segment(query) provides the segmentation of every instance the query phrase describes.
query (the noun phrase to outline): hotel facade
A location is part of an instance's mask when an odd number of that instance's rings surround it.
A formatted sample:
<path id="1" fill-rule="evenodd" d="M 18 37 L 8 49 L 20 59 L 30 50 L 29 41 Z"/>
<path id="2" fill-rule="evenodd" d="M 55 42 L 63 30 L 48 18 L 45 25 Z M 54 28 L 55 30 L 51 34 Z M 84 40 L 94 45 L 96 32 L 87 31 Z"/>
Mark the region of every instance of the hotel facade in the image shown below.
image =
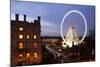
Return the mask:
<path id="1" fill-rule="evenodd" d="M 19 20 L 19 14 L 16 14 L 15 16 L 15 20 L 11 20 L 11 66 L 15 66 L 19 65 L 17 66 L 24 65 L 39 64 L 41 64 L 42 60 L 42 52 L 41 48 L 42 50 L 41 42 L 41 38 L 40 34 L 41 32 L 41 28 L 40 24 L 41 18 L 38 16 L 36 20 L 33 21 L 35 22 L 29 22 L 25 19 L 27 18 L 25 14 L 24 16 L 24 20 L 23 21 Z"/>

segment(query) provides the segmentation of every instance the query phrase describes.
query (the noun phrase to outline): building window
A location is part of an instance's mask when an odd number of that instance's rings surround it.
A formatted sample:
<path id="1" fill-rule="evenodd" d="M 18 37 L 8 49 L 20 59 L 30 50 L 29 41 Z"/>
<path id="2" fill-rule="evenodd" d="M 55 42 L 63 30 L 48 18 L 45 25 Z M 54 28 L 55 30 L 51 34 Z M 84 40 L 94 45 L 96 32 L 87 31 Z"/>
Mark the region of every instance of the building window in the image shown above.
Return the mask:
<path id="1" fill-rule="evenodd" d="M 21 31 L 23 31 L 23 28 L 21 27 L 18 29 Z"/>
<path id="2" fill-rule="evenodd" d="M 38 45 L 35 41 L 33 44 L 34 49 L 35 47 L 36 49 Z"/>
<path id="3" fill-rule="evenodd" d="M 19 39 L 23 39 L 23 35 L 19 35 Z"/>
<path id="4" fill-rule="evenodd" d="M 95 51 L 93 49 L 92 51 L 92 55 L 95 55 Z"/>
<path id="5" fill-rule="evenodd" d="M 27 35 L 27 39 L 29 39 L 29 35 Z"/>
<path id="6" fill-rule="evenodd" d="M 36 36 L 36 35 L 34 35 L 34 39 L 38 38 Z"/>
<path id="7" fill-rule="evenodd" d="M 35 51 L 34 56 L 35 59 L 36 57 L 37 59 L 38 55 Z"/>
<path id="8" fill-rule="evenodd" d="M 28 59 L 30 57 L 30 53 L 27 53 L 26 56 Z"/>
<path id="9" fill-rule="evenodd" d="M 19 54 L 20 59 L 23 55 L 24 54 Z"/>
<path id="10" fill-rule="evenodd" d="M 22 49 L 24 48 L 24 46 L 22 42 L 19 43 L 19 48 Z"/>

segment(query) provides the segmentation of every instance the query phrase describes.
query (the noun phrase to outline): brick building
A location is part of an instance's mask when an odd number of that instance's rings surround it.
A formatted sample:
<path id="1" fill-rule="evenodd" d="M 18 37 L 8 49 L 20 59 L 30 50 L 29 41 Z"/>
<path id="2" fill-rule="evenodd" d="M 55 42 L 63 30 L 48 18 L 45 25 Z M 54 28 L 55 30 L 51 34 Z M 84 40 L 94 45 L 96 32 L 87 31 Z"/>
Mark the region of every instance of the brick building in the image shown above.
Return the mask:
<path id="1" fill-rule="evenodd" d="M 27 16 L 26 18 L 26 15 L 24 15 L 24 19 L 23 21 L 19 20 L 19 16 L 20 15 L 16 14 L 15 20 L 11 20 L 11 66 L 14 66 L 19 65 L 17 66 L 24 65 L 39 64 L 41 64 L 42 60 L 42 56 L 41 45 L 41 37 L 40 35 L 41 31 L 40 20 L 41 22 L 39 15 L 36 21 L 35 19 L 33 23 L 32 21 L 31 23 L 26 20 Z"/>

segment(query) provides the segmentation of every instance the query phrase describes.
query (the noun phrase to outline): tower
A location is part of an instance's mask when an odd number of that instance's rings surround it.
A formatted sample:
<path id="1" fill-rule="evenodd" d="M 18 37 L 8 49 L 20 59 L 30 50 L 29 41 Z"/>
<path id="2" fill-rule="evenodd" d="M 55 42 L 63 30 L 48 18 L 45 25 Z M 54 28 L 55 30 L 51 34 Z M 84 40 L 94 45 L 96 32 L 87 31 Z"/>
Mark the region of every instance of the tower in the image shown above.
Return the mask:
<path id="1" fill-rule="evenodd" d="M 72 47 L 72 45 L 78 45 L 79 41 L 79 38 L 75 30 L 75 27 L 74 26 L 70 26 L 69 30 L 65 38 L 65 42 L 64 43 L 70 47 Z"/>

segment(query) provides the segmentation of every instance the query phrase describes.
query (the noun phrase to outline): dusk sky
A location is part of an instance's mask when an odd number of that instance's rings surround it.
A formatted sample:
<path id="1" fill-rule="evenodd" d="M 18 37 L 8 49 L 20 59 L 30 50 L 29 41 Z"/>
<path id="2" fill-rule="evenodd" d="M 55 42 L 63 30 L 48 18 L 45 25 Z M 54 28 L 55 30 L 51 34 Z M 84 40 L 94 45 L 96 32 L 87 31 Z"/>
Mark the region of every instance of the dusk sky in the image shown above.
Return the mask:
<path id="1" fill-rule="evenodd" d="M 89 34 L 89 30 L 90 30 L 94 29 L 95 23 L 95 7 L 93 6 L 89 6 L 77 5 L 65 4 L 49 3 L 32 2 L 22 1 L 21 2 L 19 1 L 11 0 L 11 20 L 15 20 L 15 15 L 16 13 L 20 15 L 20 20 L 23 20 L 23 15 L 26 14 L 27 16 L 27 21 L 32 22 L 33 22 L 33 20 L 37 19 L 37 16 L 41 16 L 41 36 L 61 36 L 60 33 L 60 27 L 62 19 L 67 12 L 71 10 L 78 10 L 82 12 L 85 16 L 87 21 L 88 27 L 87 31 L 88 30 L 87 36 Z M 74 13 L 72 14 L 71 14 L 65 19 L 63 27 L 63 34 L 66 35 L 68 31 L 70 25 L 75 26 L 75 29 L 78 35 L 78 36 L 82 36 L 84 33 L 84 22 L 81 16 L 75 13 Z"/>

